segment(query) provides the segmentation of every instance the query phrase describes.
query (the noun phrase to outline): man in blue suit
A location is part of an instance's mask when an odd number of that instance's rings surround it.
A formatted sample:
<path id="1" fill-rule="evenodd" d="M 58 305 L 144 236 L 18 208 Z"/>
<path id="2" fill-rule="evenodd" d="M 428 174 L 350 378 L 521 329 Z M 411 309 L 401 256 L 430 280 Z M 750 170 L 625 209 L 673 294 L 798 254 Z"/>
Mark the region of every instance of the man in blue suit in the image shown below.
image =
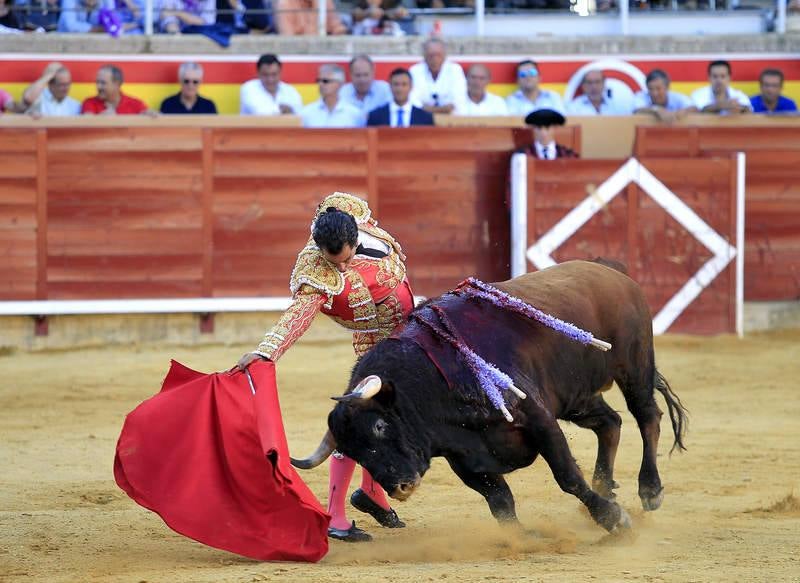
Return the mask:
<path id="1" fill-rule="evenodd" d="M 396 68 L 390 75 L 390 86 L 393 99 L 388 104 L 373 110 L 369 113 L 367 120 L 367 126 L 385 126 L 398 127 L 421 126 L 434 126 L 434 120 L 432 114 L 412 104 L 409 99 L 412 88 L 412 79 L 408 70 L 404 68 Z"/>

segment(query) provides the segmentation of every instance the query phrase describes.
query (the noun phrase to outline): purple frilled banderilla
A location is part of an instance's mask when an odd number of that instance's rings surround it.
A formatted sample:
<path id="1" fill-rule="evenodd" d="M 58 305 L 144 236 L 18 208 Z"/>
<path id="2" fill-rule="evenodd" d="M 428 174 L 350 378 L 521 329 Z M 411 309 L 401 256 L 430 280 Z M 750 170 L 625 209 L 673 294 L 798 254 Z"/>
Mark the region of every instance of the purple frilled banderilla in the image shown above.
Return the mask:
<path id="1" fill-rule="evenodd" d="M 468 278 L 455 289 L 454 293 L 468 297 L 474 297 L 486 300 L 501 308 L 513 311 L 535 320 L 575 341 L 606 351 L 611 349 L 610 343 L 597 339 L 590 333 L 574 325 L 546 313 L 498 289 L 475 278 Z"/>
<path id="2" fill-rule="evenodd" d="M 414 313 L 411 317 L 431 329 L 433 333 L 453 346 L 464 358 L 482 390 L 495 408 L 501 411 L 507 421 L 513 422 L 513 417 L 506 406 L 502 391 L 510 391 L 523 400 L 527 395 L 513 384 L 513 379 L 477 354 L 463 342 L 444 311 L 440 306 L 432 305 L 430 309 L 437 318 L 432 320 L 425 316 L 426 310 Z M 514 297 L 475 278 L 469 278 L 460 284 L 453 293 L 466 297 L 482 299 L 490 302 L 500 308 L 513 311 L 535 320 L 563 334 L 573 340 L 606 351 L 611 348 L 611 344 L 595 338 L 592 334 L 572 324 L 545 313 Z"/>
<path id="3" fill-rule="evenodd" d="M 411 318 L 430 328 L 435 335 L 452 345 L 464 358 L 468 366 L 477 380 L 482 390 L 495 408 L 502 412 L 507 421 L 513 422 L 513 418 L 506 406 L 500 390 L 510 390 L 520 398 L 525 400 L 526 394 L 514 386 L 512 379 L 493 365 L 486 361 L 471 349 L 459 338 L 458 334 L 444 311 L 440 306 L 433 305 L 428 308 L 412 314 Z M 432 320 L 425 316 L 430 311 L 437 317 Z"/>

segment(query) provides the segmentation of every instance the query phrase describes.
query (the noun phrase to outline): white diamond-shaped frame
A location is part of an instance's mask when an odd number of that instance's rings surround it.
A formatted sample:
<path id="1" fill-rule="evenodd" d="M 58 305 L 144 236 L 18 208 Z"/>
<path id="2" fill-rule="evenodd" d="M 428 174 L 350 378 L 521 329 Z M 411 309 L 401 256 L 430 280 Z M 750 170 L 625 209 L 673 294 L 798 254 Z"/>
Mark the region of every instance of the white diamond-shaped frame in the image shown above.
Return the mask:
<path id="1" fill-rule="evenodd" d="M 556 264 L 551 254 L 612 200 L 630 183 L 635 183 L 660 206 L 713 254 L 663 307 L 653 319 L 653 334 L 663 334 L 679 316 L 726 267 L 736 255 L 737 250 L 713 229 L 676 195 L 671 191 L 635 158 L 631 158 L 581 203 L 566 215 L 531 247 L 527 251 L 527 257 L 539 270 Z"/>

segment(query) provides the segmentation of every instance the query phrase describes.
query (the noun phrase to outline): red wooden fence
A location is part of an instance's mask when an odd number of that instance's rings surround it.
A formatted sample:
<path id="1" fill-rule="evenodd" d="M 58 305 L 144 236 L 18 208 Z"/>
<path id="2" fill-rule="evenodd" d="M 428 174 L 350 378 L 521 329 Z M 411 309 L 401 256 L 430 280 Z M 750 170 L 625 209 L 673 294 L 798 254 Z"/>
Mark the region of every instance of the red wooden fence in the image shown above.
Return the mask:
<path id="1" fill-rule="evenodd" d="M 654 316 L 712 256 L 711 252 L 633 182 L 595 214 L 551 254 L 556 263 L 571 259 L 591 259 L 599 256 L 624 262 L 631 276 L 643 287 Z M 648 170 L 715 231 L 735 247 L 736 209 L 736 164 L 733 158 L 691 159 L 652 158 L 639 160 Z M 544 162 L 530 159 L 528 163 L 528 244 L 533 245 L 587 197 L 596 196 L 595 191 L 622 166 L 619 160 L 560 160 Z M 669 332 L 714 333 L 735 331 L 735 263 L 731 263 L 669 327 Z"/>
<path id="2" fill-rule="evenodd" d="M 645 157 L 666 156 L 714 157 L 740 151 L 746 152 L 745 273 L 745 297 L 749 300 L 786 300 L 800 298 L 800 127 L 673 127 L 653 126 L 637 128 L 635 151 L 637 156 Z"/>

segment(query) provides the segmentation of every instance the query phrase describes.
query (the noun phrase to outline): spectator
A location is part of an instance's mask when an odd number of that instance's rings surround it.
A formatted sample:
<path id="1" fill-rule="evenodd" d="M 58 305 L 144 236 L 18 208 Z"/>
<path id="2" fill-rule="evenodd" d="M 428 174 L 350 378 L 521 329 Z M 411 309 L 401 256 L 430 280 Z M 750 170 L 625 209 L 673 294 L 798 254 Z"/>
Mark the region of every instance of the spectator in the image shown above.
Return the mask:
<path id="1" fill-rule="evenodd" d="M 654 69 L 646 76 L 646 91 L 639 91 L 634 97 L 634 113 L 651 113 L 662 122 L 671 123 L 688 113 L 696 110 L 690 98 L 684 95 L 669 90 L 670 82 L 669 76 L 662 69 Z"/>
<path id="2" fill-rule="evenodd" d="M 216 20 L 216 0 L 162 0 L 159 18 L 159 27 L 162 32 L 173 34 L 180 33 L 183 28 L 193 26 L 213 25 Z"/>
<path id="3" fill-rule="evenodd" d="M 271 54 L 265 54 L 260 57 L 257 63 L 258 78 L 245 82 L 240 89 L 240 115 L 263 115 L 298 114 L 303 107 L 300 95 L 294 87 L 281 81 L 282 64 L 276 56 Z"/>
<path id="4" fill-rule="evenodd" d="M 410 100 L 413 84 L 412 78 L 409 71 L 403 68 L 398 68 L 393 70 L 390 76 L 390 85 L 392 98 L 389 103 L 370 112 L 367 119 L 367 126 L 385 126 L 398 127 L 421 126 L 434 126 L 434 119 L 432 114 L 418 107 L 414 106 Z"/>
<path id="5" fill-rule="evenodd" d="M 412 102 L 423 107 L 427 111 L 431 113 L 452 113 L 456 107 L 457 102 L 465 96 L 467 91 L 465 75 L 460 65 L 447 59 L 445 43 L 440 39 L 436 38 L 430 38 L 423 44 L 424 61 L 413 65 L 409 70 L 413 83 Z"/>
<path id="6" fill-rule="evenodd" d="M 58 22 L 58 32 L 75 33 L 89 33 L 106 32 L 106 29 L 101 22 L 100 18 L 101 10 L 113 8 L 113 0 L 62 0 L 61 7 L 61 12 Z"/>
<path id="7" fill-rule="evenodd" d="M 566 120 L 560 112 L 548 109 L 540 109 L 528 114 L 525 119 L 525 123 L 533 127 L 534 133 L 534 142 L 522 151 L 538 159 L 551 160 L 562 158 L 579 158 L 578 154 L 569 148 L 555 142 L 555 127 L 564 125 Z"/>
<path id="8" fill-rule="evenodd" d="M 115 8 L 122 25 L 122 31 L 126 34 L 143 34 L 144 30 L 144 0 L 114 0 Z"/>
<path id="9" fill-rule="evenodd" d="M 203 79 L 203 67 L 195 62 L 187 62 L 180 65 L 178 72 L 178 77 L 181 88 L 179 93 L 167 98 L 162 103 L 159 111 L 163 114 L 217 114 L 217 109 L 214 102 L 199 95 L 199 89 Z"/>
<path id="10" fill-rule="evenodd" d="M 755 96 L 750 98 L 751 107 L 754 113 L 763 113 L 768 114 L 779 113 L 798 112 L 797 104 L 793 100 L 780 95 L 783 88 L 784 76 L 781 70 L 775 69 L 764 69 L 759 76 L 760 88 L 760 95 Z"/>
<path id="11" fill-rule="evenodd" d="M 58 28 L 59 16 L 61 9 L 59 0 L 20 0 L 19 5 L 20 9 L 24 8 L 23 12 L 18 13 L 18 18 L 23 29 L 28 30 L 37 30 L 41 29 L 47 32 L 55 31 Z"/>
<path id="12" fill-rule="evenodd" d="M 20 29 L 21 27 L 19 20 L 13 8 L 14 0 L 0 0 L 0 26 L 12 29 Z"/>
<path id="13" fill-rule="evenodd" d="M 751 110 L 750 100 L 743 92 L 730 87 L 731 77 L 731 67 L 729 61 L 719 60 L 710 63 L 707 70 L 709 77 L 710 85 L 698 89 L 692 93 L 691 98 L 695 106 L 702 112 L 715 113 L 723 115 L 743 113 Z"/>
<path id="14" fill-rule="evenodd" d="M 408 11 L 399 0 L 358 0 L 352 13 L 353 25 L 352 35 L 385 35 L 402 36 L 404 32 L 397 21 L 408 18 Z"/>
<path id="15" fill-rule="evenodd" d="M 264 0 L 216 0 L 217 17 L 216 23 L 227 25 L 238 31 L 245 32 L 251 30 L 262 32 L 269 32 L 273 29 L 272 15 L 266 12 L 266 5 Z"/>
<path id="16" fill-rule="evenodd" d="M 533 60 L 523 60 L 517 65 L 516 70 L 519 89 L 507 97 L 506 104 L 511 115 L 524 116 L 533 111 L 540 109 L 549 109 L 564 113 L 564 106 L 560 95 L 553 91 L 541 88 L 540 83 L 541 78 L 538 65 Z"/>
<path id="17" fill-rule="evenodd" d="M 98 71 L 96 79 L 97 95 L 84 100 L 81 110 L 83 114 L 109 115 L 140 114 L 148 113 L 147 105 L 139 99 L 123 94 L 120 90 L 124 80 L 122 70 L 113 65 L 103 65 Z"/>
<path id="18" fill-rule="evenodd" d="M 374 64 L 367 55 L 358 55 L 351 60 L 349 66 L 351 82 L 343 86 L 339 93 L 339 98 L 360 110 L 365 119 L 368 113 L 379 107 L 387 104 L 393 97 L 388 83 L 374 78 Z"/>
<path id="19" fill-rule="evenodd" d="M 17 111 L 17 107 L 12 95 L 5 91 L 0 88 L 0 115 L 7 112 L 11 113 Z"/>
<path id="20" fill-rule="evenodd" d="M 567 110 L 574 115 L 626 115 L 631 111 L 620 103 L 612 99 L 611 92 L 605 87 L 605 74 L 600 69 L 592 69 L 585 73 L 581 83 L 581 87 L 583 94 L 573 99 L 569 104 Z"/>
<path id="21" fill-rule="evenodd" d="M 317 81 L 321 97 L 316 101 L 304 107 L 300 114 L 305 128 L 346 128 L 364 126 L 363 114 L 360 110 L 339 98 L 339 92 L 345 80 L 345 72 L 342 67 L 332 64 L 320 65 Z"/>
<path id="22" fill-rule="evenodd" d="M 318 15 L 317 0 L 274 0 L 275 13 L 274 20 L 277 33 L 283 35 L 318 35 Z M 346 34 L 347 30 L 336 10 L 333 0 L 326 0 L 326 30 L 329 35 L 339 35 Z"/>
<path id="23" fill-rule="evenodd" d="M 69 96 L 72 82 L 70 71 L 59 62 L 55 62 L 48 65 L 39 79 L 25 89 L 22 96 L 22 102 L 27 107 L 26 112 L 34 116 L 73 116 L 81 114 L 81 103 Z"/>
<path id="24" fill-rule="evenodd" d="M 459 100 L 454 114 L 468 116 L 501 116 L 508 115 L 508 110 L 505 101 L 500 97 L 486 91 L 491 79 L 489 68 L 484 65 L 480 64 L 473 64 L 467 71 L 467 93 L 464 99 Z"/>

